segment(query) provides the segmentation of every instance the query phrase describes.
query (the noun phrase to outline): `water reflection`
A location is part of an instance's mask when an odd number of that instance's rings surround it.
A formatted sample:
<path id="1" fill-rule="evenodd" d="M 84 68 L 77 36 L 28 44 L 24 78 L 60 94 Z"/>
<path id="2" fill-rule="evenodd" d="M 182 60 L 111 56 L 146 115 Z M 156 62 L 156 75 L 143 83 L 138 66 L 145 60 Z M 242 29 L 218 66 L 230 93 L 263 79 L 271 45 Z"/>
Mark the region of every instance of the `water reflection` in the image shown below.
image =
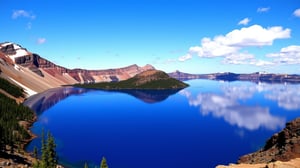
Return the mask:
<path id="1" fill-rule="evenodd" d="M 91 91 L 96 91 L 87 89 L 70 87 L 60 87 L 62 88 L 57 88 L 48 90 L 44 92 L 33 96 L 28 99 L 24 102 L 24 105 L 27 106 L 33 110 L 38 114 L 39 114 L 53 106 L 60 101 L 72 95 L 77 95 L 85 93 Z M 104 92 L 113 92 L 124 93 L 132 96 L 144 102 L 149 103 L 155 103 L 160 102 L 166 100 L 169 96 L 177 93 L 180 89 L 158 90 L 138 90 L 130 89 L 126 90 L 107 90 Z"/>
<path id="2" fill-rule="evenodd" d="M 265 94 L 265 98 L 271 100 L 276 101 L 279 107 L 281 107 L 287 110 L 296 110 L 300 109 L 300 94 L 299 89 L 300 89 L 299 85 L 273 85 L 269 86 L 262 86 L 264 89 L 270 91 L 270 92 Z"/>
<path id="3" fill-rule="evenodd" d="M 87 89 L 68 87 L 61 87 L 59 88 L 51 89 L 33 96 L 27 99 L 24 103 L 25 106 L 27 106 L 38 114 L 40 114 L 48 109 L 53 106 L 60 101 L 72 95 L 76 95 L 81 94 L 87 92 Z"/>
<path id="4" fill-rule="evenodd" d="M 134 97 L 144 102 L 149 103 L 155 103 L 160 102 L 165 100 L 170 96 L 175 94 L 182 89 L 172 89 L 154 90 L 146 90 L 136 89 L 138 90 L 132 89 L 124 89 L 122 90 L 111 90 L 106 92 L 116 92 L 125 93 Z"/>
<path id="5" fill-rule="evenodd" d="M 300 95 L 299 88 L 300 90 L 300 85 L 288 84 L 277 84 L 257 83 L 259 84 L 245 85 L 241 85 L 235 86 L 225 85 L 221 88 L 227 96 L 231 95 L 240 99 L 244 98 L 248 99 L 252 98 L 255 93 L 261 93 L 263 94 L 265 99 L 268 99 L 277 102 L 278 106 L 287 110 L 296 110 L 300 109 Z"/>
<path id="6" fill-rule="evenodd" d="M 226 121 L 232 125 L 236 125 L 241 128 L 245 128 L 249 130 L 255 130 L 261 127 L 264 127 L 270 130 L 274 130 L 279 127 L 283 127 L 285 123 L 285 119 L 280 117 L 272 116 L 269 111 L 269 108 L 265 107 L 255 106 L 251 106 L 239 104 L 238 100 L 246 94 L 237 95 L 237 98 L 232 95 L 227 95 L 225 94 L 221 95 L 210 93 L 200 93 L 194 98 L 188 90 L 184 90 L 179 93 L 187 97 L 191 106 L 200 107 L 200 111 L 203 115 L 207 115 L 211 113 L 214 116 L 220 118 L 222 117 Z"/>
<path id="7" fill-rule="evenodd" d="M 258 93 L 263 95 L 264 98 L 276 102 L 278 106 L 286 110 L 296 110 L 300 109 L 300 93 L 298 90 L 300 89 L 300 85 L 273 84 L 261 83 L 256 84 L 234 83 L 236 84 L 229 83 L 225 83 L 220 86 L 221 90 L 221 93 L 210 93 L 205 92 L 196 94 L 198 96 L 193 96 L 191 92 L 186 89 L 179 92 L 184 96 L 188 99 L 190 107 L 191 106 L 199 107 L 202 115 L 206 115 L 211 114 L 216 117 L 220 118 L 221 116 L 226 121 L 232 125 L 236 125 L 241 128 L 245 128 L 249 130 L 255 130 L 259 128 L 263 127 L 270 130 L 274 130 L 279 127 L 280 128 L 284 126 L 285 122 L 285 118 L 274 116 L 270 113 L 270 107 L 261 107 L 257 101 L 255 105 L 249 105 L 241 102 L 253 99 L 254 95 Z"/>

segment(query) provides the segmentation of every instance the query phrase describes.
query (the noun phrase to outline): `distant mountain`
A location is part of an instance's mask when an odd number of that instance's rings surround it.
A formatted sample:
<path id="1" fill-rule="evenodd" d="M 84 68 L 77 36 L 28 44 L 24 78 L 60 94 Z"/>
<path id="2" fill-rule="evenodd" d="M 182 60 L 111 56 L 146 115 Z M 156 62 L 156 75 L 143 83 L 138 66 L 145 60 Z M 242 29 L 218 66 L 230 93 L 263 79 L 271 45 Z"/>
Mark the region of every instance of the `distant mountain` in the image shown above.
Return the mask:
<path id="1" fill-rule="evenodd" d="M 149 70 L 140 73 L 133 77 L 123 81 L 117 82 L 104 82 L 100 83 L 82 84 L 78 84 L 74 86 L 76 86 L 86 88 L 104 89 L 108 90 L 121 89 L 173 89 L 178 89 L 187 87 L 188 85 L 184 83 L 169 76 L 169 75 L 162 71 L 156 70 Z"/>
<path id="2" fill-rule="evenodd" d="M 279 74 L 265 73 L 258 72 L 254 73 L 246 74 L 238 74 L 229 72 L 221 73 L 201 74 L 191 74 L 178 71 L 174 71 L 176 72 L 169 73 L 170 76 L 179 80 L 185 81 L 183 80 L 200 79 L 220 80 L 225 81 L 237 81 L 235 80 L 244 81 L 251 81 L 256 83 L 260 82 L 273 83 L 281 83 L 285 82 L 290 83 L 300 83 L 300 75 Z"/>
<path id="3" fill-rule="evenodd" d="M 12 82 L 22 87 L 26 91 L 28 95 L 32 95 L 38 92 L 44 91 L 48 89 L 58 87 L 62 85 L 68 85 L 78 83 L 88 83 L 101 82 L 120 81 L 128 79 L 142 72 L 147 70 L 151 70 L 156 69 L 150 65 L 143 66 L 145 67 L 140 67 L 135 64 L 127 67 L 114 69 L 100 70 L 71 69 L 70 69 L 57 65 L 50 61 L 38 55 L 31 52 L 27 51 L 27 49 L 17 44 L 9 42 L 4 43 L 0 43 L 0 77 L 7 79 Z"/>

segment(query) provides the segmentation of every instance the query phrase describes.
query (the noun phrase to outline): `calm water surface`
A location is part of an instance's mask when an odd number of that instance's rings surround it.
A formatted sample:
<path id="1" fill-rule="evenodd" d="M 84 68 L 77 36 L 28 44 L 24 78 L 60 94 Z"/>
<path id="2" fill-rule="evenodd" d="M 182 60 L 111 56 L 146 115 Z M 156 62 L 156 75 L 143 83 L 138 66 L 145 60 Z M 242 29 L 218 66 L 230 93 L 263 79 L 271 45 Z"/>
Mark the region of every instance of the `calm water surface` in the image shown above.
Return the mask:
<path id="1" fill-rule="evenodd" d="M 148 92 L 138 91 L 110 92 L 95 90 L 87 90 L 76 88 L 64 88 L 48 91 L 47 94 L 38 95 L 30 99 L 25 103 L 36 111 L 39 115 L 38 120 L 33 126 L 32 131 L 40 136 L 42 128 L 51 131 L 57 143 L 57 151 L 60 163 L 68 167 L 82 167 L 86 161 L 91 166 L 99 165 L 102 155 L 106 157 L 110 168 L 179 168 L 186 167 L 190 168 L 213 167 L 219 164 L 225 164 L 236 162 L 240 155 L 258 150 L 270 136 L 284 128 L 285 123 L 300 116 L 300 85 L 284 84 L 257 84 L 249 82 L 222 82 L 206 80 L 189 80 L 190 87 L 179 91 L 165 91 L 161 93 L 153 91 Z M 32 151 L 34 146 L 40 146 L 40 138 L 36 138 L 28 145 L 27 150 Z"/>

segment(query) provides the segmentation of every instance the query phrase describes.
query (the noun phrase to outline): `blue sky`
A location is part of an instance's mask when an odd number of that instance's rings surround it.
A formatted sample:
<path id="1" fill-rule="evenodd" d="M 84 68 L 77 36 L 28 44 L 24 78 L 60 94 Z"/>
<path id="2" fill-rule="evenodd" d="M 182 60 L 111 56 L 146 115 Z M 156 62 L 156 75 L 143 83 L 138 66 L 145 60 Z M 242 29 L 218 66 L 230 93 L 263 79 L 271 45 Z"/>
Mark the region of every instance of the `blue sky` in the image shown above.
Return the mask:
<path id="1" fill-rule="evenodd" d="M 142 65 L 151 64 L 156 68 L 168 72 L 178 70 L 191 73 L 231 72 L 246 73 L 261 71 L 265 71 L 277 73 L 300 73 L 300 0 L 254 0 L 248 1 L 226 0 L 84 0 L 0 0 L 0 42 L 9 41 L 17 43 L 31 51 L 39 54 L 57 64 L 70 68 L 102 69 L 122 67 L 134 64 Z"/>

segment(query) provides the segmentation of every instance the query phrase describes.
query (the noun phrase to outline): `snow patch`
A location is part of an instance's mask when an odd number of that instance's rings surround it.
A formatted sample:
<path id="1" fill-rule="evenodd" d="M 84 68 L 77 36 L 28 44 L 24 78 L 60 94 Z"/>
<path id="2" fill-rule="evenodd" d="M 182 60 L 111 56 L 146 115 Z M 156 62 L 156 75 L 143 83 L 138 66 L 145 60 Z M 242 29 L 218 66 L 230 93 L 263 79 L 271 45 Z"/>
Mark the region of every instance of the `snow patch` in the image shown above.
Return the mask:
<path id="1" fill-rule="evenodd" d="M 0 45 L 0 49 L 1 48 L 5 47 L 9 45 L 13 45 L 13 47 L 16 52 L 17 53 L 13 55 L 9 55 L 9 59 L 10 57 L 15 64 L 15 58 L 24 56 L 29 55 L 28 51 L 27 50 L 23 48 L 19 45 L 9 42 L 7 43 L 3 43 Z"/>
<path id="2" fill-rule="evenodd" d="M 16 83 L 18 85 L 23 88 L 27 95 L 27 97 L 29 97 L 38 93 L 33 90 L 27 87 L 13 79 L 9 77 L 9 79 Z"/>
<path id="3" fill-rule="evenodd" d="M 21 67 L 16 64 L 14 64 L 14 68 L 19 71 L 24 72 Z"/>

